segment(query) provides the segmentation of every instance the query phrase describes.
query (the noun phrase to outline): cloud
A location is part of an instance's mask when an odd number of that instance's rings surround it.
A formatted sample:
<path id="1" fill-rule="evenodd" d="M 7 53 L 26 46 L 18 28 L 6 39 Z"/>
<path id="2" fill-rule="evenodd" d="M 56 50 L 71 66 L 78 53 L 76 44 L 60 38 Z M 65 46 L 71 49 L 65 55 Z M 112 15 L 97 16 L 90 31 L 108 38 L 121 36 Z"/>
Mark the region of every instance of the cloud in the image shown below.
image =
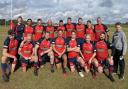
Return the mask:
<path id="1" fill-rule="evenodd" d="M 6 7 L 6 6 L 10 5 L 10 3 L 5 1 L 4 2 L 0 2 L 0 7 L 1 9 Z"/>
<path id="2" fill-rule="evenodd" d="M 100 4 L 101 7 L 106 7 L 110 8 L 114 5 L 113 4 L 112 0 L 103 0 Z"/>
<path id="3" fill-rule="evenodd" d="M 59 19 L 63 19 L 66 23 L 66 18 L 70 16 L 71 17 L 74 19 L 72 20 L 76 22 L 78 17 L 82 17 L 84 20 L 85 21 L 89 19 L 91 19 L 94 23 L 96 18 L 96 17 L 101 16 L 104 22 L 107 23 L 113 23 L 117 21 L 127 21 L 128 17 L 127 12 L 128 14 L 128 9 L 127 5 L 128 1 L 126 0 L 90 0 L 26 0 L 13 0 L 13 18 L 17 18 L 17 16 L 22 15 L 25 19 L 30 18 L 31 18 L 34 20 L 36 20 L 38 18 L 42 18 L 44 22 L 45 21 L 48 21 L 46 20 L 51 19 L 55 21 L 56 22 L 58 22 Z M 10 0 L 2 0 L 4 1 L 0 1 L 0 11 L 1 13 L 0 18 L 5 18 L 9 19 L 10 17 Z"/>

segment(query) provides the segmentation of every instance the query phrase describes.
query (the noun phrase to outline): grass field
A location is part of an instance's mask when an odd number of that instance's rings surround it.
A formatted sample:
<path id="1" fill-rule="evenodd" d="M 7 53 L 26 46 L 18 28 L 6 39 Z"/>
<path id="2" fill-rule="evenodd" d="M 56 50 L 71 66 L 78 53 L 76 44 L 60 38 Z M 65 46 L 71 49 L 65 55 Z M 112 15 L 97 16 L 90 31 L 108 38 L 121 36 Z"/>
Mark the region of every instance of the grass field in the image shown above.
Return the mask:
<path id="1" fill-rule="evenodd" d="M 39 70 L 39 76 L 37 77 L 36 78 L 33 74 L 33 70 L 31 69 L 28 70 L 27 73 L 23 73 L 20 68 L 13 74 L 11 76 L 10 82 L 6 83 L 2 82 L 1 79 L 1 71 L 0 74 L 0 89 L 128 89 L 128 52 L 126 56 L 125 55 L 126 67 L 125 76 L 125 80 L 121 81 L 122 80 L 119 80 L 117 75 L 114 76 L 116 81 L 114 83 L 109 80 L 104 74 L 98 75 L 96 79 L 92 79 L 92 77 L 90 73 L 89 74 L 85 74 L 85 76 L 84 78 L 78 77 L 80 76 L 76 73 L 78 72 L 72 73 L 71 74 L 69 70 L 68 73 L 67 77 L 64 77 L 62 74 L 62 70 L 56 70 L 55 73 L 51 73 L 49 69 L 49 65 L 45 65 L 47 66 Z M 1 58 L 2 51 L 2 47 L 5 36 L 6 38 L 8 27 L 2 26 L 0 26 L 0 56 Z M 123 27 L 128 39 L 128 26 L 124 25 Z M 113 31 L 114 33 L 114 26 L 111 26 L 109 27 L 110 31 L 110 36 L 111 38 Z"/>

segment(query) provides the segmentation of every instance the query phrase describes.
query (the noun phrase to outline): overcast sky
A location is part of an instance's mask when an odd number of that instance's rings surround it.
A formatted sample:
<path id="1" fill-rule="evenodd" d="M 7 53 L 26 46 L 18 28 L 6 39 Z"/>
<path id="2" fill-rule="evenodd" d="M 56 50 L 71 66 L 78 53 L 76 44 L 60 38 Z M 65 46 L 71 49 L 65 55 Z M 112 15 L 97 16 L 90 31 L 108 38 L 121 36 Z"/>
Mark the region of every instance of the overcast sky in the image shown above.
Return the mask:
<path id="1" fill-rule="evenodd" d="M 38 18 L 42 18 L 44 22 L 45 21 L 48 21 L 46 20 L 51 19 L 56 22 L 61 19 L 63 19 L 65 22 L 67 17 L 72 17 L 73 21 L 76 22 L 78 17 L 82 17 L 86 22 L 89 19 L 95 22 L 97 16 L 98 17 L 102 17 L 104 23 L 113 23 L 118 21 L 125 22 L 127 21 L 128 23 L 128 0 L 12 0 L 13 8 L 13 18 L 17 18 L 19 16 L 23 16 L 24 19 L 31 18 L 34 20 Z M 10 19 L 11 15 L 11 10 L 10 3 L 11 5 L 11 0 L 1 0 L 0 3 L 0 18 L 3 18 Z"/>

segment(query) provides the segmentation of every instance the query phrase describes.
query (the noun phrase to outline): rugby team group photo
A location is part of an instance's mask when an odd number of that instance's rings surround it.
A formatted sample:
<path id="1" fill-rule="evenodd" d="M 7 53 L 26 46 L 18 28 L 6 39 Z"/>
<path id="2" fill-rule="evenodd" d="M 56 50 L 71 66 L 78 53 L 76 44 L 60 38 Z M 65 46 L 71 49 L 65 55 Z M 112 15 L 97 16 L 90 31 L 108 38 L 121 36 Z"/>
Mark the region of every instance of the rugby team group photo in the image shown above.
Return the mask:
<path id="1" fill-rule="evenodd" d="M 43 23 L 43 19 L 39 18 L 34 25 L 33 22 L 32 18 L 27 19 L 25 24 L 24 21 L 25 21 L 22 16 L 18 16 L 16 24 L 12 23 L 10 25 L 10 29 L 8 29 L 8 34 L 6 38 L 4 38 L 2 54 L 1 61 L 1 69 L 2 73 L 1 76 L 3 81 L 6 82 L 11 82 L 11 77 L 15 72 L 19 72 L 17 67 L 21 67 L 23 73 L 26 74 L 28 70 L 32 70 L 35 77 L 39 77 L 41 71 L 40 69 L 49 66 L 47 70 L 51 72 L 51 73 L 55 73 L 58 69 L 62 69 L 62 74 L 65 78 L 69 76 L 69 72 L 73 73 L 77 73 L 78 77 L 85 78 L 89 76 L 92 76 L 93 80 L 97 78 L 99 74 L 104 74 L 108 77 L 105 78 L 108 79 L 112 82 L 116 82 L 116 79 L 113 77 L 118 74 L 120 80 L 124 80 L 125 78 L 125 63 L 124 56 L 126 55 L 127 49 L 127 41 L 126 36 L 123 30 L 122 24 L 120 22 L 116 22 L 114 25 L 114 33 L 112 34 L 112 38 L 110 38 L 109 30 L 110 32 L 111 28 L 110 30 L 107 25 L 102 23 L 102 18 L 100 17 L 95 18 L 96 24 L 92 23 L 91 19 L 86 21 L 85 23 L 82 18 L 73 18 L 78 20 L 77 21 L 76 23 L 73 22 L 71 17 L 66 18 L 67 20 L 65 23 L 61 18 L 55 26 L 54 22 L 50 19 L 47 20 L 46 25 L 42 24 Z"/>

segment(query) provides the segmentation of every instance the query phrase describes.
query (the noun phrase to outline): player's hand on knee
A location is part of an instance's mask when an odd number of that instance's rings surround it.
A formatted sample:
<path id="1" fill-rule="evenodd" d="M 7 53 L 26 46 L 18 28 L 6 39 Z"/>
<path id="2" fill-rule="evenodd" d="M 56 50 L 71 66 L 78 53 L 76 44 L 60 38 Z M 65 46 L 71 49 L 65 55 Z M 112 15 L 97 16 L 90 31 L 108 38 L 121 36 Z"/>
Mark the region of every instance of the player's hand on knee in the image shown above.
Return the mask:
<path id="1" fill-rule="evenodd" d="M 91 58 L 88 62 L 88 64 L 91 64 L 92 62 Z"/>
<path id="2" fill-rule="evenodd" d="M 17 61 L 17 59 L 18 58 L 14 57 L 14 61 Z"/>
<path id="3" fill-rule="evenodd" d="M 44 53 L 43 51 L 40 55 L 42 55 L 40 56 L 44 55 Z"/>

